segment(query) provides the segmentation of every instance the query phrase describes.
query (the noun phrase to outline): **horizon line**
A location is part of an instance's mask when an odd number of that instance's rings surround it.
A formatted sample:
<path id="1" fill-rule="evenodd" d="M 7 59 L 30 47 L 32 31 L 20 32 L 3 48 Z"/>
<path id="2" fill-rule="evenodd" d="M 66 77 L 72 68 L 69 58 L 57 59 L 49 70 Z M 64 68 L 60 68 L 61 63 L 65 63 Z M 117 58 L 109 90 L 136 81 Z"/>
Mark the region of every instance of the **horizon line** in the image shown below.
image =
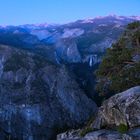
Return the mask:
<path id="1" fill-rule="evenodd" d="M 19 26 L 32 25 L 39 26 L 44 24 L 44 26 L 45 26 L 49 25 L 47 26 L 52 25 L 63 25 L 76 22 L 76 21 L 85 20 L 90 20 L 88 19 L 92 20 L 101 18 L 110 17 L 108 16 L 112 17 L 110 16 L 115 17 L 115 16 L 118 17 L 126 17 L 131 18 L 138 17 L 138 20 L 140 20 L 140 15 L 123 15 L 114 14 L 110 14 L 103 16 L 104 15 L 100 16 L 96 16 L 90 17 L 85 18 L 87 17 L 79 19 L 71 21 L 69 21 L 61 23 L 57 23 L 49 22 L 51 23 L 47 22 L 40 22 L 36 23 L 38 22 L 34 23 L 26 23 L 14 25 L 15 24 L 7 24 L 3 25 L 5 24 L 0 24 L 0 27 L 15 26 Z"/>

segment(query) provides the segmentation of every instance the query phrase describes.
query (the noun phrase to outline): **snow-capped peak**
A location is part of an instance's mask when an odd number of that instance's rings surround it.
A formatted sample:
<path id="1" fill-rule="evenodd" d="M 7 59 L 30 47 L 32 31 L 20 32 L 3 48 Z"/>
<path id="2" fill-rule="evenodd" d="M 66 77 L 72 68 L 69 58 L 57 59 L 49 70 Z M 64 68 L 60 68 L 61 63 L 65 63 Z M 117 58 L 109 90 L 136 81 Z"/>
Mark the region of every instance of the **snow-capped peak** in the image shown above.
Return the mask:
<path id="1" fill-rule="evenodd" d="M 131 19 L 140 20 L 140 16 L 130 16 Z"/>
<path id="2" fill-rule="evenodd" d="M 6 28 L 8 26 L 6 25 L 0 25 L 0 28 Z"/>
<path id="3" fill-rule="evenodd" d="M 94 23 L 93 18 L 89 18 L 84 20 L 83 19 L 82 23 L 93 23 L 93 21 Z"/>

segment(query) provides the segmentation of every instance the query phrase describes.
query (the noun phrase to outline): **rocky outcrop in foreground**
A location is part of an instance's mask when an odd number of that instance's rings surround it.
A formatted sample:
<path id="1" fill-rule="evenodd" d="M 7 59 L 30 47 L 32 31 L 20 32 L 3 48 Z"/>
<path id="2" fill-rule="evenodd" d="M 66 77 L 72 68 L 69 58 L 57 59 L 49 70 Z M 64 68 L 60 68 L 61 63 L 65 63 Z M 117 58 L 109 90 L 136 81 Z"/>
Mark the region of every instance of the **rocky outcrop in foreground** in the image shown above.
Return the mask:
<path id="1" fill-rule="evenodd" d="M 86 128 L 79 130 L 74 130 L 61 134 L 57 136 L 57 140 L 140 140 L 140 86 L 137 86 L 126 91 L 113 96 L 109 99 L 105 101 L 101 107 L 99 109 L 98 114 L 94 121 L 88 126 Z"/>
<path id="2" fill-rule="evenodd" d="M 68 128 L 72 128 L 77 127 L 85 122 L 89 117 L 89 116 L 94 114 L 97 109 L 96 104 L 84 94 L 65 66 L 59 67 L 50 63 L 44 58 L 34 54 L 22 50 L 7 46 L 2 46 L 1 44 L 0 49 L 0 140 L 12 140 L 47 140 L 54 139 L 58 131 L 66 130 Z"/>

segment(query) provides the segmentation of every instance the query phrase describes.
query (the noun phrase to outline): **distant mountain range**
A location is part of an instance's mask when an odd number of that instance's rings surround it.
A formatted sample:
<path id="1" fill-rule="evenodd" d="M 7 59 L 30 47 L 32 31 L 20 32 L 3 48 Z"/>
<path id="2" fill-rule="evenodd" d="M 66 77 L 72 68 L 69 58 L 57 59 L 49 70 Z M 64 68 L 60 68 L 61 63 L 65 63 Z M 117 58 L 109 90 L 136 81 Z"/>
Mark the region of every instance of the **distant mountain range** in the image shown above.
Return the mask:
<path id="1" fill-rule="evenodd" d="M 104 17 L 99 17 L 82 20 L 80 20 L 66 24 L 62 25 L 48 24 L 47 23 L 41 24 L 29 24 L 17 26 L 0 26 L 0 44 L 10 45 L 22 48 L 31 50 L 47 57 L 51 61 L 58 64 L 65 62 L 66 63 L 71 63 L 88 62 L 90 66 L 91 66 L 97 63 L 101 60 L 100 56 L 105 52 L 106 48 L 110 47 L 113 42 L 115 42 L 124 30 L 125 26 L 129 23 L 138 20 L 140 20 L 140 16 L 127 16 L 129 17 L 122 16 L 111 15 Z"/>

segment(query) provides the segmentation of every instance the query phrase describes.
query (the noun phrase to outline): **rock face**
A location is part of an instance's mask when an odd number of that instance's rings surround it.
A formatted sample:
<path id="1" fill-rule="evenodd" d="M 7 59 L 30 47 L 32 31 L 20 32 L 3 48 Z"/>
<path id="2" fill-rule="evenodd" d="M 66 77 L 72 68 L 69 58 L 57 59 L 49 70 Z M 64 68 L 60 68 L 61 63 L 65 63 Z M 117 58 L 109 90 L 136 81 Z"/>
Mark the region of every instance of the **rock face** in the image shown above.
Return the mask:
<path id="1" fill-rule="evenodd" d="M 122 140 L 121 137 L 122 139 L 122 135 L 116 131 L 107 130 L 103 129 L 104 130 L 100 130 L 92 132 L 91 132 L 85 135 L 83 138 L 81 137 L 80 136 L 77 132 L 76 134 L 77 131 L 73 131 L 73 132 L 66 133 L 59 135 L 58 134 L 57 140 Z"/>
<path id="2" fill-rule="evenodd" d="M 116 131 L 112 130 L 108 130 L 104 129 L 96 131 L 91 132 L 87 134 L 83 137 L 82 138 L 79 134 L 80 130 L 67 132 L 59 135 L 57 136 L 57 140 L 140 140 L 140 128 L 135 129 L 131 130 L 124 134 L 122 134 Z"/>
<path id="3" fill-rule="evenodd" d="M 111 127 L 112 126 L 119 126 L 120 124 L 124 124 L 131 128 L 136 127 L 140 125 L 140 86 L 136 87 L 135 87 L 121 93 L 116 95 L 105 101 L 99 110 L 97 118 L 94 123 L 93 126 L 95 129 L 100 129 L 107 126 Z"/>
<path id="4" fill-rule="evenodd" d="M 95 140 L 93 139 L 97 140 L 95 139 L 100 140 L 105 140 L 103 139 L 108 140 L 121 140 L 121 136 L 122 138 L 121 134 L 118 133 L 118 132 L 110 130 L 103 130 L 105 129 L 94 132 L 89 133 L 85 136 L 85 140 L 89 140 L 91 139 Z"/>
<path id="5" fill-rule="evenodd" d="M 80 134 L 80 129 L 76 130 L 71 130 L 67 132 L 57 135 L 57 140 L 70 140 L 75 139 L 73 140 L 78 140 L 80 137 L 79 132 Z"/>
<path id="6" fill-rule="evenodd" d="M 64 32 L 62 35 L 62 38 L 72 38 L 80 36 L 83 34 L 84 34 L 84 30 L 77 28 L 73 28 L 75 29 L 64 29 L 63 33 Z"/>
<path id="7" fill-rule="evenodd" d="M 136 128 L 129 131 L 129 132 L 123 135 L 124 140 L 140 140 L 140 128 Z"/>
<path id="8" fill-rule="evenodd" d="M 92 128 L 92 132 L 90 129 L 91 132 L 87 132 L 84 137 L 81 137 L 81 132 L 84 130 L 81 130 L 71 131 L 61 134 L 57 136 L 57 140 L 140 140 L 140 93 L 140 86 L 137 86 L 119 94 L 113 96 L 109 99 L 105 101 L 101 107 L 99 108 L 98 115 L 90 126 Z M 129 130 L 126 132 L 122 132 L 118 129 L 118 126 L 122 125 L 122 124 L 126 126 Z"/>
<path id="9" fill-rule="evenodd" d="M 77 47 L 77 46 L 76 42 L 72 39 L 63 39 L 59 40 L 56 44 L 56 53 L 60 62 L 73 63 L 77 63 L 82 61 L 81 58 L 81 56 Z"/>
<path id="10" fill-rule="evenodd" d="M 89 116 L 94 114 L 97 109 L 96 104 L 84 94 L 65 66 L 59 67 L 48 62 L 44 58 L 31 53 L 26 52 L 23 50 L 19 50 L 12 47 L 4 46 L 0 46 L 0 126 L 1 130 L 7 134 L 11 137 L 20 140 L 46 140 L 53 139 L 57 131 L 60 131 L 61 129 L 72 128 L 82 124 L 89 118 Z"/>

